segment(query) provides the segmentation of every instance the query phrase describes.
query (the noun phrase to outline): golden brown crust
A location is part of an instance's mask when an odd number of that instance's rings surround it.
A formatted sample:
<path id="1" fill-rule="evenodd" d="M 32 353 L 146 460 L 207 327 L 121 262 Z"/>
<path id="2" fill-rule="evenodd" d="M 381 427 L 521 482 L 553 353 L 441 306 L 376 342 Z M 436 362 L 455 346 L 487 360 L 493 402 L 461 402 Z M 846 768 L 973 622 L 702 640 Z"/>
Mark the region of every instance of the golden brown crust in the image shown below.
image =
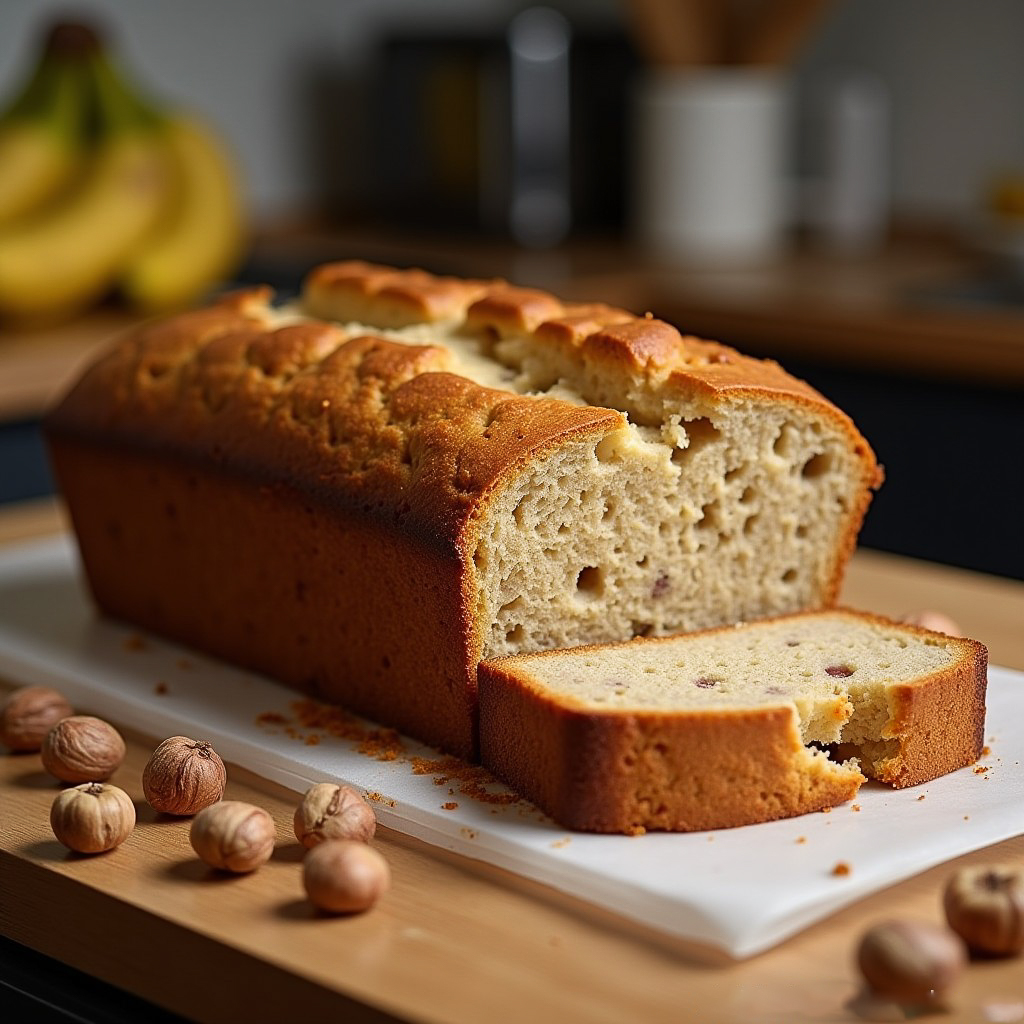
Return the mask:
<path id="1" fill-rule="evenodd" d="M 785 372 L 776 362 L 746 356 L 723 344 L 682 335 L 676 328 L 649 315 L 639 316 L 599 303 L 565 303 L 543 290 L 511 286 L 503 282 L 466 281 L 436 277 L 418 269 L 399 270 L 353 261 L 317 267 L 307 278 L 303 296 L 312 315 L 343 322 L 356 321 L 375 327 L 389 327 L 389 297 L 402 294 L 409 307 L 418 309 L 417 318 L 403 323 L 425 323 L 454 318 L 470 333 L 489 332 L 492 336 L 531 335 L 542 342 L 566 346 L 585 355 L 660 377 L 670 372 L 677 386 L 684 391 L 694 388 L 710 394 L 746 388 L 760 394 L 796 396 L 843 415 L 815 389 Z M 446 296 L 442 316 L 434 298 L 439 292 Z"/>
<path id="2" fill-rule="evenodd" d="M 93 597 L 105 613 L 239 665 L 265 673 L 301 691 L 348 708 L 468 758 L 475 750 L 475 674 L 467 672 L 466 655 L 472 640 L 459 585 L 458 565 L 451 558 L 357 512 L 331 509 L 329 514 L 284 483 L 258 486 L 212 467 L 123 452 L 114 460 L 108 448 L 68 440 L 54 447 L 55 469 L 69 493 L 112 493 L 116 502 L 72 501 L 70 510 Z"/>
<path id="3" fill-rule="evenodd" d="M 833 806 L 853 797 L 863 778 L 834 764 L 808 763 L 792 709 L 638 712 L 594 710 L 571 696 L 554 696 L 534 681 L 529 669 L 532 660 L 565 655 L 557 650 L 481 663 L 478 672 L 481 761 L 493 772 L 564 826 L 590 831 L 627 833 L 645 829 L 684 831 L 752 824 Z M 941 643 L 957 656 L 950 668 L 892 687 L 892 718 L 882 738 L 892 742 L 890 757 L 864 773 L 898 788 L 919 784 L 973 763 L 982 755 L 988 651 L 974 639 L 941 637 Z M 941 635 L 867 613 L 839 610 L 831 613 L 925 637 Z M 839 763 L 862 753 L 858 746 L 839 744 L 831 752 Z M 809 622 L 819 613 L 810 612 L 778 617 L 779 621 Z M 577 648 L 581 657 L 617 645 L 601 644 Z M 677 637 L 632 640 L 634 644 L 673 644 Z M 735 625 L 700 632 L 704 635 L 733 633 Z"/>
<path id="4" fill-rule="evenodd" d="M 529 459 L 572 437 L 599 436 L 625 422 L 618 412 L 490 390 L 446 371 L 450 360 L 444 349 L 403 344 L 367 335 L 349 337 L 339 328 L 314 321 L 271 329 L 254 314 L 238 315 L 233 305 L 180 316 L 141 329 L 95 365 L 47 419 L 48 434 L 54 439 L 67 435 L 151 448 L 163 455 L 196 462 L 210 461 L 234 473 L 258 472 L 265 478 L 350 509 L 369 506 L 407 531 L 452 553 L 464 545 L 463 532 L 476 507 L 504 476 L 515 472 Z"/>
<path id="5" fill-rule="evenodd" d="M 400 327 L 420 323 L 432 323 L 462 317 L 467 306 L 487 288 L 484 282 L 435 276 L 419 270 L 399 270 L 355 260 L 322 265 L 313 270 L 305 282 L 304 297 L 310 314 L 328 319 L 364 323 L 379 327 Z"/>

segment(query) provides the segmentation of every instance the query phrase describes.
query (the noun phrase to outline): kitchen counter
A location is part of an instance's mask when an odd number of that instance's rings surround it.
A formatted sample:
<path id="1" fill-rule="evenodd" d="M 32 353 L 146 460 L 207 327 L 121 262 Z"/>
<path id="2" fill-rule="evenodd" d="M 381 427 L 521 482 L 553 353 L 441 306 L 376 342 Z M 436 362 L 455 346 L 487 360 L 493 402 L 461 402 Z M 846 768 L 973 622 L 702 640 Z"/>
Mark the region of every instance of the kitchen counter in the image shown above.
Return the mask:
<path id="1" fill-rule="evenodd" d="M 189 1019 L 214 1022 L 344 1019 L 354 1021 L 400 1020 L 446 1024 L 526 1019 L 541 1022 L 687 1019 L 716 1023 L 857 1021 L 847 1003 L 859 990 L 852 957 L 858 936 L 874 921 L 895 916 L 940 921 L 939 893 L 954 864 L 937 867 L 853 905 L 755 959 L 735 964 L 703 949 L 673 943 L 537 885 L 381 828 L 377 844 L 393 868 L 394 888 L 371 913 L 350 918 L 318 918 L 301 897 L 298 844 L 283 842 L 272 860 L 254 876 L 218 878 L 192 857 L 183 823 L 157 817 L 141 802 L 139 825 L 130 842 L 110 854 L 92 858 L 70 855 L 53 840 L 46 819 L 55 789 L 34 755 L 0 756 L 4 826 L 0 854 L 0 933 Z M 855 555 L 843 594 L 843 603 L 893 614 L 920 607 L 939 607 L 990 646 L 993 662 L 1024 670 L 1024 585 L 864 551 Z M 953 1010 L 958 1024 L 991 1021 L 992 1006 L 1022 1002 L 1021 960 L 972 963 L 956 993 Z M 64 529 L 61 507 L 45 502 L 0 509 L 0 546 Z M 260 803 L 274 814 L 281 837 L 289 835 L 294 796 L 231 765 L 227 797 Z M 131 734 L 127 761 L 112 780 L 141 801 L 140 769 L 158 737 Z M 1024 859 L 1024 836 L 955 861 L 955 865 Z"/>
<path id="2" fill-rule="evenodd" d="M 256 244 L 244 277 L 249 281 L 269 281 L 292 290 L 314 263 L 330 259 L 361 258 L 399 265 L 419 264 L 439 273 L 502 277 L 584 302 L 596 299 L 637 311 L 650 311 L 685 331 L 726 341 L 749 352 L 788 361 L 811 361 L 840 367 L 933 376 L 961 383 L 1014 388 L 1024 385 L 1024 295 L 1004 303 L 977 260 L 946 240 L 907 238 L 870 257 L 841 256 L 803 245 L 762 266 L 745 268 L 674 266 L 607 240 L 579 241 L 560 251 L 531 252 L 477 240 L 411 236 L 378 229 L 318 230 L 303 228 L 265 233 Z M 0 421 L 37 416 L 114 334 L 142 319 L 111 304 L 68 324 L 35 330 L 6 329 L 0 336 Z"/>

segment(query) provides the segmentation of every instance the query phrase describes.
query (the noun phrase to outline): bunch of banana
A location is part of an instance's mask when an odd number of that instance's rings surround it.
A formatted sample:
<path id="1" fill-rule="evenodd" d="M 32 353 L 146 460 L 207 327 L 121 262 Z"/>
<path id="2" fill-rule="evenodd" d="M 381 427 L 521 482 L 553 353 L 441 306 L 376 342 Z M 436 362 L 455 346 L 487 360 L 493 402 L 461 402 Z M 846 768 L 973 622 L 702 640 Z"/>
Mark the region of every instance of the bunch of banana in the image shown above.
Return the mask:
<path id="1" fill-rule="evenodd" d="M 219 142 L 199 121 L 182 114 L 158 112 L 131 89 L 91 31 L 77 26 L 62 26 L 51 33 L 39 66 L 21 95 L 0 121 L 0 316 L 22 320 L 61 318 L 77 313 L 117 288 L 139 308 L 150 310 L 186 304 L 198 298 L 233 269 L 242 252 L 244 229 L 237 178 Z"/>

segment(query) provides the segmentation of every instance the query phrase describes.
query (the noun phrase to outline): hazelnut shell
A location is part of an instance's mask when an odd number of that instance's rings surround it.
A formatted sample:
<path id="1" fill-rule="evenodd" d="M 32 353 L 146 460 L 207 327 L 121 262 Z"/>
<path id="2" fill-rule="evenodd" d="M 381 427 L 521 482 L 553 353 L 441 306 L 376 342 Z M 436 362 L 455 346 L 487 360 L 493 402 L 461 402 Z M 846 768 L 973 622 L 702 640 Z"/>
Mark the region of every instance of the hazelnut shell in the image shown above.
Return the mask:
<path id="1" fill-rule="evenodd" d="M 366 842 L 374 837 L 376 826 L 376 816 L 372 808 L 359 792 L 351 786 L 328 783 L 320 783 L 311 787 L 305 794 L 294 815 L 293 826 L 296 837 L 306 848 L 311 848 L 328 839 L 349 839 Z"/>
<path id="2" fill-rule="evenodd" d="M 227 778 L 226 768 L 222 760 L 209 743 L 182 736 L 173 736 L 162 741 L 153 752 L 144 769 L 142 781 L 145 797 L 152 807 L 159 812 L 181 816 L 190 816 L 222 799 Z"/>
<path id="3" fill-rule="evenodd" d="M 391 876 L 387 862 L 380 853 L 366 843 L 344 839 L 329 839 L 310 849 L 303 861 L 303 883 L 310 902 L 319 909 L 333 913 L 355 913 L 369 910 L 390 886 Z"/>
<path id="4" fill-rule="evenodd" d="M 954 873 L 944 890 L 943 904 L 948 924 L 974 952 L 999 956 L 1014 955 L 1024 951 L 1024 867 L 1008 864 L 965 867 Z"/>
<path id="5" fill-rule="evenodd" d="M 966 950 L 960 939 L 947 929 L 926 922 L 893 920 L 874 925 L 863 936 L 857 952 L 857 962 L 863 976 L 874 993 L 905 1003 L 926 1004 L 939 1000 L 958 978 L 966 963 Z"/>
<path id="6" fill-rule="evenodd" d="M 0 742 L 12 751 L 39 751 L 49 730 L 62 719 L 74 715 L 74 710 L 64 696 L 57 690 L 43 686 L 28 686 L 17 689 L 10 693 L 0 709 Z"/>
<path id="7" fill-rule="evenodd" d="M 43 768 L 61 781 L 75 783 L 106 780 L 120 767 L 127 753 L 124 740 L 114 727 L 105 721 L 92 716 L 78 715 L 64 718 L 51 728 L 45 738 L 40 751 Z"/>
<path id="8" fill-rule="evenodd" d="M 201 810 L 194 818 L 190 830 L 190 841 L 196 854 L 207 864 L 217 869 L 237 873 L 246 873 L 256 870 L 272 856 L 276 839 L 276 826 L 270 814 L 260 807 L 241 801 L 220 801 Z"/>
<path id="9" fill-rule="evenodd" d="M 119 846 L 133 831 L 136 820 L 135 806 L 128 794 L 118 787 L 109 784 L 89 782 L 64 790 L 57 795 L 51 807 L 50 816 L 51 827 L 58 841 L 73 851 L 89 854 L 104 852 Z"/>

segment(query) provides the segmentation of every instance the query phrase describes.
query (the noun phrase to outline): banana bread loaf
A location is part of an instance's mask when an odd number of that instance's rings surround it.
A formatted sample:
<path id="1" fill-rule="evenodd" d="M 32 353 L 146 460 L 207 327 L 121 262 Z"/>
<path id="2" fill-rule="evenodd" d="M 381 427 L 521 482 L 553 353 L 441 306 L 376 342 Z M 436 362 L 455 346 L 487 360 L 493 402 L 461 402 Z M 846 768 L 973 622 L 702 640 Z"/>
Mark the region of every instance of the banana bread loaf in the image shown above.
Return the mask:
<path id="1" fill-rule="evenodd" d="M 274 309 L 267 288 L 236 294 L 211 307 L 140 327 L 118 341 L 54 409 L 44 422 L 55 473 L 69 508 L 92 592 L 102 610 L 349 707 L 461 756 L 476 753 L 476 667 L 483 658 L 690 630 L 832 604 L 879 473 L 873 453 L 846 415 L 773 362 L 748 358 L 722 345 L 682 336 L 667 323 L 600 305 L 570 305 L 540 291 L 348 262 L 315 269 L 294 307 Z"/>
<path id="2" fill-rule="evenodd" d="M 518 656 L 482 663 L 479 674 L 481 760 L 489 769 L 565 827 L 603 832 L 684 831 L 751 824 L 831 807 L 853 797 L 866 776 L 900 787 L 921 783 L 976 761 L 982 752 L 988 652 L 978 643 L 845 610 L 801 614 L 681 636 Z"/>

